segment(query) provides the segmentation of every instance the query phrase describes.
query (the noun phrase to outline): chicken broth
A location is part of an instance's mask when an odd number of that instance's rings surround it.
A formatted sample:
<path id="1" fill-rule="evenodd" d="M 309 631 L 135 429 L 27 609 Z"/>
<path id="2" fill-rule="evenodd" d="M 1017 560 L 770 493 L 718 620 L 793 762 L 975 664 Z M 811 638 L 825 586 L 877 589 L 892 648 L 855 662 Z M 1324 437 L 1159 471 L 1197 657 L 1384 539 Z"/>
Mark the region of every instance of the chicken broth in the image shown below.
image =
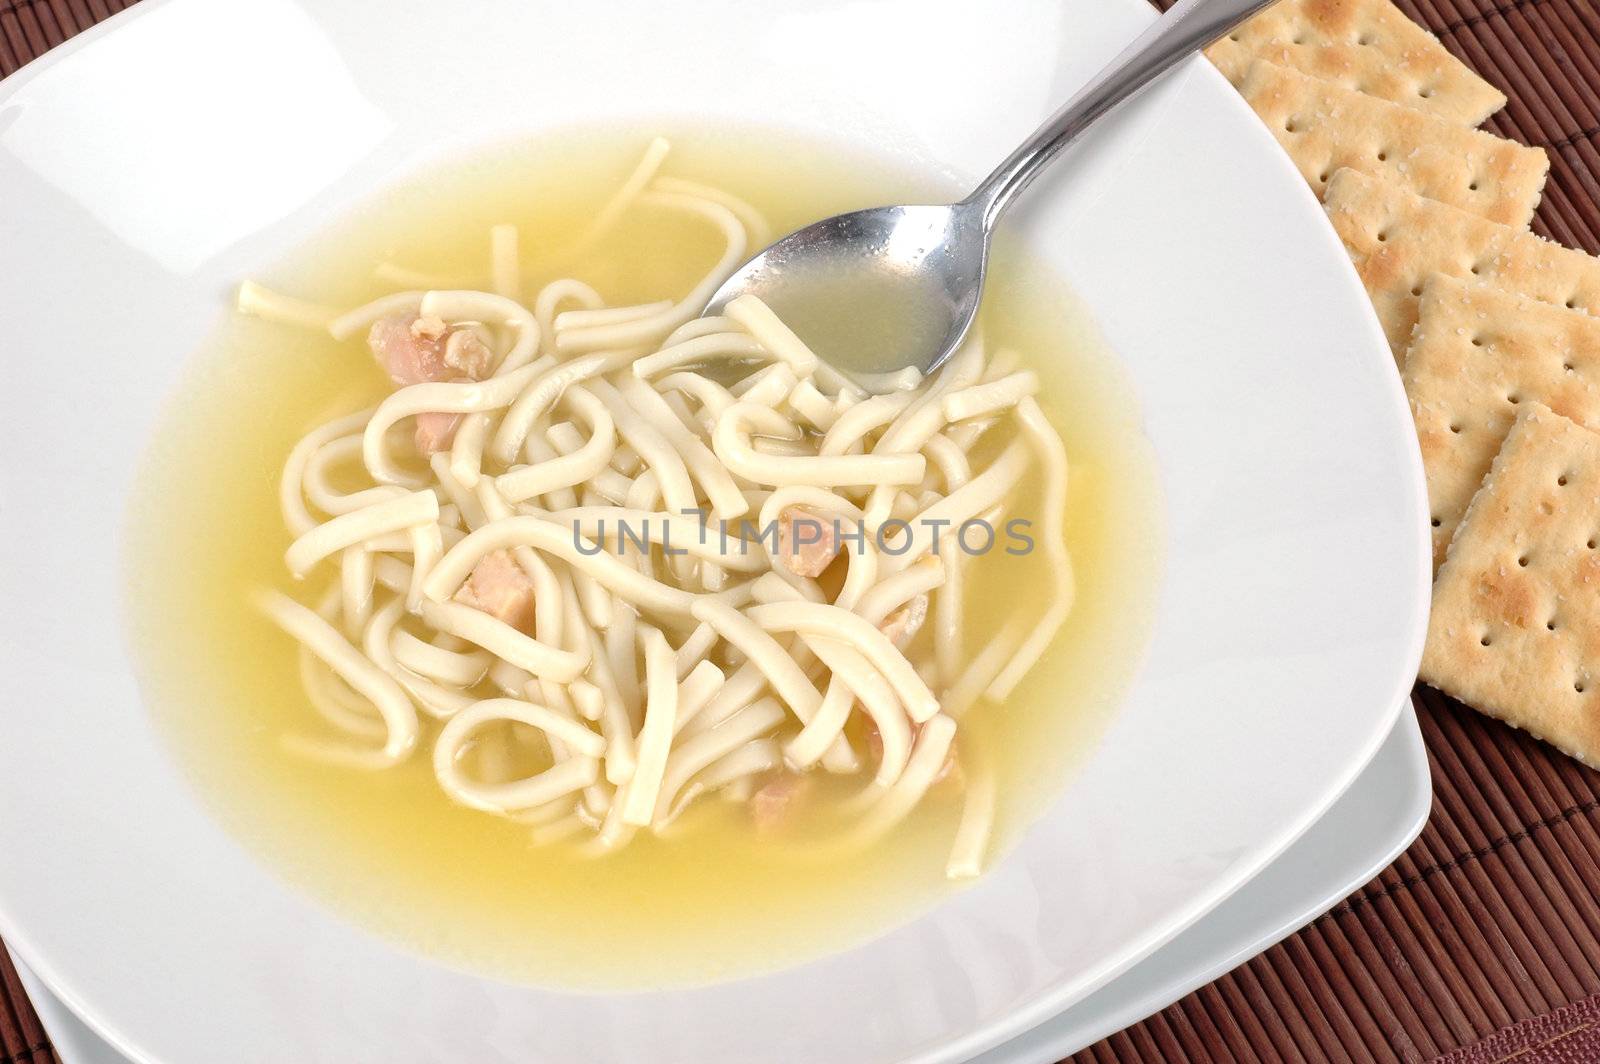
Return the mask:
<path id="1" fill-rule="evenodd" d="M 1036 402 L 1064 441 L 1070 471 L 1063 537 L 1077 578 L 1070 614 L 1037 663 L 1001 702 L 979 700 L 959 718 L 959 769 L 941 775 L 906 817 L 867 847 L 839 846 L 840 832 L 857 818 L 876 747 L 859 711 L 841 739 L 868 761 L 865 775 L 766 773 L 745 787 L 703 796 L 661 831 L 639 830 L 628 845 L 598 856 L 582 835 L 549 840 L 538 825 L 484 813 L 447 796 L 426 751 L 441 726 L 424 715 L 422 748 L 380 772 L 327 763 L 284 740 L 314 730 L 296 645 L 250 604 L 264 587 L 312 604 L 339 574 L 289 578 L 276 488 L 285 457 L 311 426 L 378 402 L 393 390 L 363 342 L 233 314 L 194 362 L 147 458 L 131 519 L 130 586 L 148 704 L 211 809 L 275 870 L 350 918 L 444 962 L 514 980 L 570 987 L 658 987 L 702 983 L 781 967 L 861 942 L 922 912 L 957 885 L 944 872 L 973 771 L 995 782 L 995 814 L 984 863 L 1000 861 L 1096 736 L 1132 675 L 1146 634 L 1159 569 L 1158 496 L 1152 460 L 1130 392 L 1075 301 L 1023 245 L 1002 240 L 995 250 L 980 327 L 988 351 L 1013 351 L 1041 380 Z M 543 137 L 413 177 L 338 224 L 260 279 L 276 290 L 344 309 L 401 289 L 491 288 L 490 228 L 514 224 L 524 300 L 554 277 L 582 277 L 613 307 L 683 297 L 725 250 L 703 223 L 672 212 L 628 208 L 597 238 L 592 224 L 633 166 L 646 137 L 621 133 Z M 660 174 L 725 190 L 757 209 L 770 229 L 756 244 L 828 214 L 882 203 L 948 200 L 951 188 L 882 159 L 786 136 L 742 131 L 675 136 Z M 1015 553 L 1002 525 L 993 546 L 966 564 L 963 616 L 968 651 L 1048 609 L 1049 552 Z M 514 779 L 549 765 L 549 750 L 523 739 L 465 744 L 457 761 L 465 776 Z M 1024 473 L 1005 518 L 1028 518 L 1037 541 L 1045 483 L 1037 465 Z M 1000 459 L 1011 440 L 984 435 L 971 450 L 974 472 Z M 368 486 L 357 462 L 329 468 L 329 482 L 348 492 Z M 719 651 L 714 664 L 731 676 L 744 655 Z M 499 697 L 486 679 L 471 697 Z M 837 568 L 818 585 L 837 591 Z M 668 633 L 677 645 L 692 624 Z"/>

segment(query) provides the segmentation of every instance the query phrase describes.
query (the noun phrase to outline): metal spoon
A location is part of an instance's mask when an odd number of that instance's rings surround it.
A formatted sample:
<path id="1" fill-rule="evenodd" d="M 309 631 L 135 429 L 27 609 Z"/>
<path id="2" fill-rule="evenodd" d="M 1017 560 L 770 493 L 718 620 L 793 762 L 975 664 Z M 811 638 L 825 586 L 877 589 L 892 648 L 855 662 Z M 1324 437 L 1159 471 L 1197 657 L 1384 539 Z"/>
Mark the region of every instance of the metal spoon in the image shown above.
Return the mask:
<path id="1" fill-rule="evenodd" d="M 1052 159 L 1101 117 L 1179 62 L 1276 0 L 1181 0 L 1146 30 L 1017 149 L 966 198 L 955 204 L 886 206 L 841 214 L 806 226 L 775 242 L 733 274 L 711 298 L 705 313 L 712 314 L 747 292 L 759 296 L 818 348 L 820 354 L 848 370 L 882 372 L 914 367 L 926 374 L 953 354 L 970 328 L 979 307 L 992 232 L 1003 211 Z"/>

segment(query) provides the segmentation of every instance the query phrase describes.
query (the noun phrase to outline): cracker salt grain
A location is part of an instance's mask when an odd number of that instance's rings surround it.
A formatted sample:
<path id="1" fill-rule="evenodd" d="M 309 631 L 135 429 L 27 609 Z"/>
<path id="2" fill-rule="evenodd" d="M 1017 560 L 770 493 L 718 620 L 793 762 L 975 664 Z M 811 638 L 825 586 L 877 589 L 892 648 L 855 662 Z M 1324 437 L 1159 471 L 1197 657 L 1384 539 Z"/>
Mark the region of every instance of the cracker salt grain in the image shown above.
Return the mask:
<path id="1" fill-rule="evenodd" d="M 1319 195 L 1334 172 L 1344 166 L 1365 172 L 1413 192 L 1511 226 L 1527 226 L 1537 205 L 1550 163 L 1544 150 L 1468 128 L 1257 59 L 1237 85 L 1241 94 L 1262 119 Z"/>
<path id="2" fill-rule="evenodd" d="M 1496 224 L 1349 169 L 1331 175 L 1323 204 L 1334 227 L 1350 253 L 1398 360 L 1403 357 L 1417 316 L 1417 303 L 1425 280 L 1434 273 L 1473 278 L 1548 303 L 1600 315 L 1600 259 L 1554 244 L 1526 231 Z"/>
<path id="3" fill-rule="evenodd" d="M 1483 712 L 1529 732 L 1590 766 L 1600 768 L 1600 436 L 1537 404 L 1527 404 L 1507 437 L 1457 531 L 1437 580 L 1421 675 L 1425 682 Z"/>
<path id="4" fill-rule="evenodd" d="M 1476 126 L 1505 105 L 1506 96 L 1449 52 L 1432 34 L 1405 16 L 1390 0 L 1281 0 L 1205 50 L 1208 56 L 1236 86 L 1254 58 L 1262 58 L 1343 87 L 1423 111 L 1459 126 Z"/>
<path id="5" fill-rule="evenodd" d="M 1535 401 L 1584 426 L 1600 431 L 1600 319 L 1487 286 L 1436 274 L 1423 286 L 1418 319 L 1402 371 L 1425 464 L 1431 513 L 1435 566 L 1442 561 L 1453 533 L 1523 404 Z"/>

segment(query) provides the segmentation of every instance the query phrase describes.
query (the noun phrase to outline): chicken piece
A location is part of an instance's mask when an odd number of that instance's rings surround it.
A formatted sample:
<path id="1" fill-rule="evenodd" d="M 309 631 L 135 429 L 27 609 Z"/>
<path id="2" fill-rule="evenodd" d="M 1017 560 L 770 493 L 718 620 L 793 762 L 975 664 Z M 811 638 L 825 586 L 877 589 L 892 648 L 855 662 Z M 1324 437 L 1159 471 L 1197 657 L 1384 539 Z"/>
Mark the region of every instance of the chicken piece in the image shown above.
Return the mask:
<path id="1" fill-rule="evenodd" d="M 419 452 L 425 456 L 448 450 L 452 445 L 455 433 L 462 418 L 460 414 L 441 412 L 425 412 L 415 416 L 414 439 Z"/>
<path id="2" fill-rule="evenodd" d="M 811 787 L 811 781 L 806 777 L 789 772 L 782 772 L 772 778 L 755 791 L 749 800 L 749 809 L 756 831 L 760 834 L 770 834 L 779 830 L 787 823 Z"/>
<path id="3" fill-rule="evenodd" d="M 804 577 L 817 577 L 832 563 L 839 553 L 841 544 L 835 520 L 801 507 L 787 507 L 779 514 L 777 532 L 778 554 L 785 567 L 795 574 Z"/>
<path id="4" fill-rule="evenodd" d="M 926 621 L 929 609 L 929 601 L 926 594 L 917 594 L 903 606 L 886 617 L 879 627 L 880 631 L 899 649 L 903 650 L 907 647 Z"/>
<path id="5" fill-rule="evenodd" d="M 440 319 L 421 318 L 409 314 L 384 317 L 374 322 L 368 334 L 368 345 L 377 361 L 397 387 L 427 382 L 448 380 L 453 374 L 444 362 L 444 339 L 448 329 Z"/>
<path id="6" fill-rule="evenodd" d="M 454 597 L 456 601 L 484 612 L 513 627 L 531 633 L 534 619 L 534 583 L 506 550 L 497 550 L 486 555 L 479 561 Z"/>
<path id="7" fill-rule="evenodd" d="M 444 365 L 472 379 L 483 379 L 489 372 L 493 356 L 489 348 L 473 328 L 458 328 L 449 332 L 445 339 L 443 357 Z"/>
<path id="8" fill-rule="evenodd" d="M 394 384 L 401 386 L 466 378 L 478 379 L 488 372 L 493 355 L 474 330 L 468 327 L 451 327 L 440 318 L 411 315 L 393 315 L 375 321 L 368 334 L 369 347 Z M 425 455 L 448 449 L 461 418 L 457 413 L 429 412 L 417 415 L 415 435 L 418 450 Z"/>
<path id="9" fill-rule="evenodd" d="M 437 341 L 445 337 L 449 331 L 450 327 L 443 319 L 435 315 L 424 316 L 419 314 L 412 319 L 409 326 L 412 336 L 421 339 Z"/>

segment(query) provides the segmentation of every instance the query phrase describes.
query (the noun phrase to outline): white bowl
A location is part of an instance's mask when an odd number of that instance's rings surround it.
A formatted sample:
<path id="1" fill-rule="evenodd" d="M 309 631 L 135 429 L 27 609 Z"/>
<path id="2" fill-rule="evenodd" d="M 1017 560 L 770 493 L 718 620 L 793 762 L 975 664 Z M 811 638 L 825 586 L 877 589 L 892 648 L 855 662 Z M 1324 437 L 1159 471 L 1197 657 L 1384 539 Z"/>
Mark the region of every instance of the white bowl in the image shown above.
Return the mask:
<path id="1" fill-rule="evenodd" d="M 122 518 L 137 457 L 184 359 L 214 324 L 228 287 L 398 171 L 449 148 L 589 121 L 675 116 L 783 125 L 895 150 L 974 179 L 1152 17 L 1137 0 L 1023 0 L 999 6 L 878 0 L 793 5 L 771 0 L 432 3 L 149 0 L 0 84 L 0 335 L 5 336 L 0 413 L 13 447 L 0 472 L 0 678 L 0 930 L 29 966 L 116 1045 L 138 1061 L 946 1061 L 964 1058 L 1036 1023 L 1123 971 L 1246 882 L 1330 806 L 1386 737 L 1421 654 L 1429 568 L 1421 465 L 1392 361 L 1352 269 L 1310 192 L 1222 78 L 1198 60 L 1118 117 L 1032 194 L 1015 223 L 1089 304 L 1131 377 L 1157 455 L 1165 500 L 1167 564 L 1148 656 L 1114 724 L 1039 824 L 979 885 L 862 947 L 776 974 L 697 990 L 581 995 L 505 984 L 448 969 L 375 938 L 286 887 L 202 811 L 140 704 L 121 620 Z"/>

